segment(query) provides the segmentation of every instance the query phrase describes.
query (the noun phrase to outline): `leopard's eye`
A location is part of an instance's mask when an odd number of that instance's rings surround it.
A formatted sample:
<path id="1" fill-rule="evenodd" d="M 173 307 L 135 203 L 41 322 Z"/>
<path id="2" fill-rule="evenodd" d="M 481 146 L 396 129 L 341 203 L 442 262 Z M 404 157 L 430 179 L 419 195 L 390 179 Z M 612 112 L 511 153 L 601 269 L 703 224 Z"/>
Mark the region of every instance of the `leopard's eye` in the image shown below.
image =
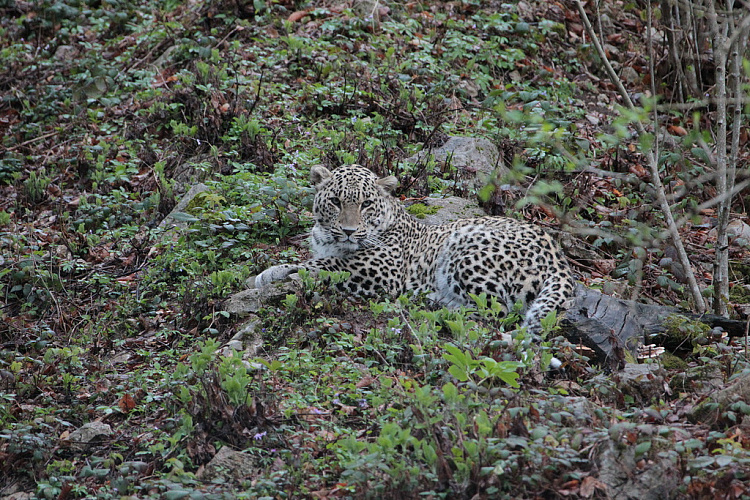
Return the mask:
<path id="1" fill-rule="evenodd" d="M 339 198 L 335 197 L 334 197 L 330 199 L 330 201 L 331 203 L 338 208 L 341 208 L 341 202 Z"/>
<path id="2" fill-rule="evenodd" d="M 372 200 L 366 200 L 361 203 L 361 208 L 365 208 L 370 206 L 374 203 L 373 202 Z"/>

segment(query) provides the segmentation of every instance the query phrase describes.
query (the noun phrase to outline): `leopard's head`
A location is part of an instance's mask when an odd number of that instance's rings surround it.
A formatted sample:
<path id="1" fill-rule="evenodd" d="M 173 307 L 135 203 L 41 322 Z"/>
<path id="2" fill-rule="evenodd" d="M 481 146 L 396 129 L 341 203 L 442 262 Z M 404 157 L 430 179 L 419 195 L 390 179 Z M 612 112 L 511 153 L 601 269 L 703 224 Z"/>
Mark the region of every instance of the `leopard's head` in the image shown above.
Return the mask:
<path id="1" fill-rule="evenodd" d="M 311 170 L 311 182 L 315 185 L 316 193 L 313 208 L 315 223 L 312 235 L 312 246 L 315 257 L 343 255 L 361 248 L 379 246 L 379 237 L 389 226 L 395 218 L 394 199 L 389 193 L 399 184 L 394 176 L 379 178 L 369 170 L 359 165 L 348 165 L 340 167 L 332 172 L 322 166 L 314 166 Z"/>

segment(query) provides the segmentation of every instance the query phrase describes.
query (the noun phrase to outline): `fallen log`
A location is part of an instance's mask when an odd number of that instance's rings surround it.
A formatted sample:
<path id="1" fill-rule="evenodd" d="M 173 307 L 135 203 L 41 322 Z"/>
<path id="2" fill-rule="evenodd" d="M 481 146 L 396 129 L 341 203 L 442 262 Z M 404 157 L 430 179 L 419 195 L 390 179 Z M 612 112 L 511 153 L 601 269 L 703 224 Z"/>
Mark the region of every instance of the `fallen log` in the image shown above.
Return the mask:
<path id="1" fill-rule="evenodd" d="M 680 316 L 688 320 L 702 322 L 713 328 L 718 327 L 727 332 L 730 337 L 745 336 L 746 325 L 744 321 L 733 320 L 720 316 L 705 314 L 701 315 L 689 312 L 676 307 L 646 304 L 612 297 L 579 284 L 576 290 L 576 295 L 561 322 L 563 333 L 571 342 L 579 343 L 593 350 L 598 361 L 616 369 L 623 365 L 625 350 L 635 354 L 639 345 L 654 343 L 654 339 L 667 332 L 666 321 L 669 317 Z"/>

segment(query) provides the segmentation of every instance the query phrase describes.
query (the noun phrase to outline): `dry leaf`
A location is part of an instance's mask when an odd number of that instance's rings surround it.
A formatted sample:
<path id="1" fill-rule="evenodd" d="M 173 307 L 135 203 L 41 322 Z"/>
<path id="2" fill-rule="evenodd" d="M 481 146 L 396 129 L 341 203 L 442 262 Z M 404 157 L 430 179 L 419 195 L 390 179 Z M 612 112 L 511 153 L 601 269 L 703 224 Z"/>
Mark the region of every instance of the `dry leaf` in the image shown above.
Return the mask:
<path id="1" fill-rule="evenodd" d="M 580 488 L 580 495 L 584 498 L 590 498 L 594 493 L 597 488 L 601 491 L 606 491 L 607 488 L 606 485 L 597 479 L 591 476 L 587 476 L 582 482 Z"/>
<path id="2" fill-rule="evenodd" d="M 118 406 L 123 413 L 128 413 L 135 408 L 136 404 L 134 398 L 129 394 L 125 394 L 118 403 Z"/>
<path id="3" fill-rule="evenodd" d="M 288 20 L 290 22 L 295 22 L 299 21 L 303 18 L 308 15 L 308 11 L 304 10 L 302 11 L 296 11 L 289 15 Z"/>
<path id="4" fill-rule="evenodd" d="M 365 376 L 357 382 L 356 387 L 356 388 L 360 389 L 362 388 L 371 386 L 375 381 L 376 380 L 374 377 L 370 376 Z"/>
<path id="5" fill-rule="evenodd" d="M 683 127 L 676 125 L 669 125 L 667 128 L 670 134 L 682 137 L 687 135 L 688 133 Z"/>
<path id="6" fill-rule="evenodd" d="M 649 175 L 647 171 L 642 165 L 635 163 L 636 164 L 631 164 L 629 167 L 629 172 L 641 178 L 647 177 Z"/>

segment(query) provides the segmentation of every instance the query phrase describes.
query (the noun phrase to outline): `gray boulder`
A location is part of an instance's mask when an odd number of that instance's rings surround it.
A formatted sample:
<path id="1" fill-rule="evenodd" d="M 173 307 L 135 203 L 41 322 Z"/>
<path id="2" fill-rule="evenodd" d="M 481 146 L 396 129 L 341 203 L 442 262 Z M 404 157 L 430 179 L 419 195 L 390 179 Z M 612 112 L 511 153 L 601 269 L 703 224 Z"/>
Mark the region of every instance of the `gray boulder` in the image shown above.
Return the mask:
<path id="1" fill-rule="evenodd" d="M 428 161 L 430 154 L 439 165 L 450 165 L 459 170 L 458 178 L 472 178 L 472 185 L 476 188 L 480 188 L 487 184 L 487 180 L 497 170 L 500 175 L 506 174 L 508 170 L 498 149 L 492 142 L 485 138 L 455 136 L 449 138 L 447 142 L 438 148 L 428 150 L 424 150 L 405 160 L 410 163 L 422 163 Z"/>

